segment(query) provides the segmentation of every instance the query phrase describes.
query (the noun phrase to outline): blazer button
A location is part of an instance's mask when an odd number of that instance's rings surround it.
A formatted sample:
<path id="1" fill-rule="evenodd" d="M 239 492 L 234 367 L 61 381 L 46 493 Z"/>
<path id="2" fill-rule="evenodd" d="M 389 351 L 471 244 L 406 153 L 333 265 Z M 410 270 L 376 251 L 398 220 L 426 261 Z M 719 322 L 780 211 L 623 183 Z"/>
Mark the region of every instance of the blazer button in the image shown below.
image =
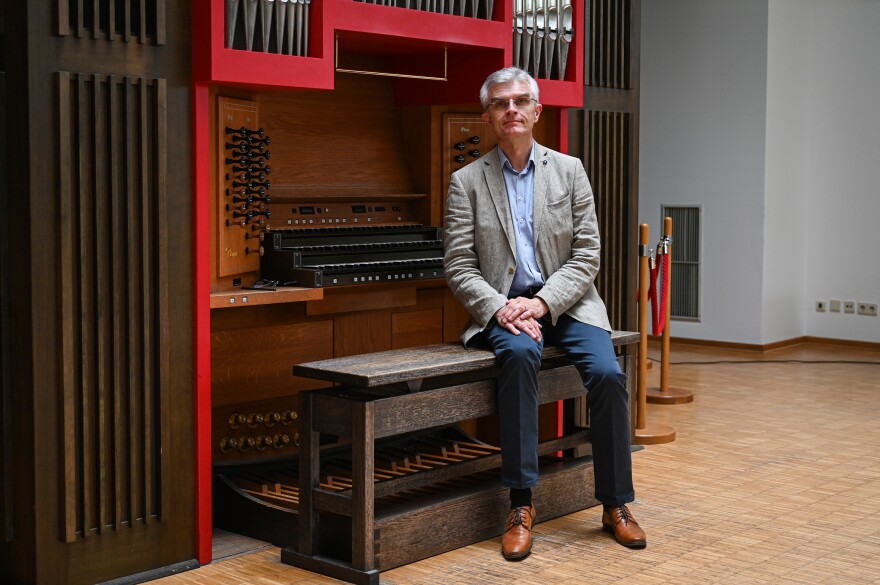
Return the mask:
<path id="1" fill-rule="evenodd" d="M 510 267 L 508 270 L 508 273 L 511 274 L 515 274 L 515 269 L 514 267 Z"/>

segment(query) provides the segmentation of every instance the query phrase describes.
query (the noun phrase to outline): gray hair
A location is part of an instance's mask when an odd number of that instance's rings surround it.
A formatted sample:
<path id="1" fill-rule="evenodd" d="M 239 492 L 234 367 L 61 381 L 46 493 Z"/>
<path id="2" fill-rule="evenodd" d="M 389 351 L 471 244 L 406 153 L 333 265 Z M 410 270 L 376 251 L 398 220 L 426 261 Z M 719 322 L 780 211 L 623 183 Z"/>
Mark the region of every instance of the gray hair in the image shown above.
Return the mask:
<path id="1" fill-rule="evenodd" d="M 492 72 L 486 79 L 481 87 L 479 96 L 481 104 L 484 110 L 488 109 L 489 105 L 489 90 L 492 85 L 513 82 L 523 82 L 527 83 L 534 98 L 540 103 L 539 90 L 537 82 L 528 72 L 516 67 L 509 67 Z"/>

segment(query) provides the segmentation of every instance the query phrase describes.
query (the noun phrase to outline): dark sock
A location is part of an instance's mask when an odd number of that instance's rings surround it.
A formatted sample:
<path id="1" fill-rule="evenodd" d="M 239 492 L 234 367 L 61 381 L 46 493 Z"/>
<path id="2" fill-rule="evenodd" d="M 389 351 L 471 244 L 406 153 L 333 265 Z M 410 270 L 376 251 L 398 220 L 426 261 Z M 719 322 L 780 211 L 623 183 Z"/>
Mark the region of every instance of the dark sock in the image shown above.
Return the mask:
<path id="1" fill-rule="evenodd" d="M 532 502 L 532 497 L 531 488 L 525 488 L 521 489 L 517 488 L 510 488 L 510 496 L 511 508 L 521 507 L 525 506 L 526 507 L 531 506 Z"/>

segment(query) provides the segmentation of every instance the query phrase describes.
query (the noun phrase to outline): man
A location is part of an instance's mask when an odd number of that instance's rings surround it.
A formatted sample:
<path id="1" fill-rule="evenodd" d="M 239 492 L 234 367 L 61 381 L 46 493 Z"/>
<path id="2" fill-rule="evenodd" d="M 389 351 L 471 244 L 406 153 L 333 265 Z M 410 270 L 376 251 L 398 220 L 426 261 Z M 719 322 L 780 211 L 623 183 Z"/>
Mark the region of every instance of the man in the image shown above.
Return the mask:
<path id="1" fill-rule="evenodd" d="M 497 136 L 498 147 L 451 176 L 446 214 L 444 267 L 447 283 L 473 319 L 461 336 L 466 347 L 489 347 L 495 352 L 499 365 L 498 388 L 503 485 L 510 488 L 511 505 L 502 542 L 502 555 L 509 560 L 523 559 L 531 552 L 531 532 L 536 514 L 530 489 L 539 484 L 537 378 L 545 342 L 562 348 L 581 374 L 589 401 L 596 498 L 604 504 L 602 524 L 624 547 L 643 548 L 647 539 L 625 504 L 633 501 L 628 400 L 624 378 L 614 355 L 606 309 L 593 284 L 599 268 L 600 244 L 591 188 L 581 161 L 536 144 L 532 130 L 542 111 L 537 83 L 527 72 L 511 67 L 491 73 L 480 90 L 483 119 Z"/>

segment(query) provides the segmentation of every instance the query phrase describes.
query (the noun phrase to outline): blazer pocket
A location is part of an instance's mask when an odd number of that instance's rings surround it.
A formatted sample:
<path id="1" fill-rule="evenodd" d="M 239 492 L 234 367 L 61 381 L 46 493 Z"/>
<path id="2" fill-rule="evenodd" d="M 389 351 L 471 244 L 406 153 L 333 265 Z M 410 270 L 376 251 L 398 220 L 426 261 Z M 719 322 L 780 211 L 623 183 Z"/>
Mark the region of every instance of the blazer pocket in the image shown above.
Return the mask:
<path id="1" fill-rule="evenodd" d="M 558 217 L 566 215 L 571 218 L 571 200 L 567 194 L 557 199 L 547 199 L 546 204 L 546 209 L 547 213 L 555 217 Z"/>

